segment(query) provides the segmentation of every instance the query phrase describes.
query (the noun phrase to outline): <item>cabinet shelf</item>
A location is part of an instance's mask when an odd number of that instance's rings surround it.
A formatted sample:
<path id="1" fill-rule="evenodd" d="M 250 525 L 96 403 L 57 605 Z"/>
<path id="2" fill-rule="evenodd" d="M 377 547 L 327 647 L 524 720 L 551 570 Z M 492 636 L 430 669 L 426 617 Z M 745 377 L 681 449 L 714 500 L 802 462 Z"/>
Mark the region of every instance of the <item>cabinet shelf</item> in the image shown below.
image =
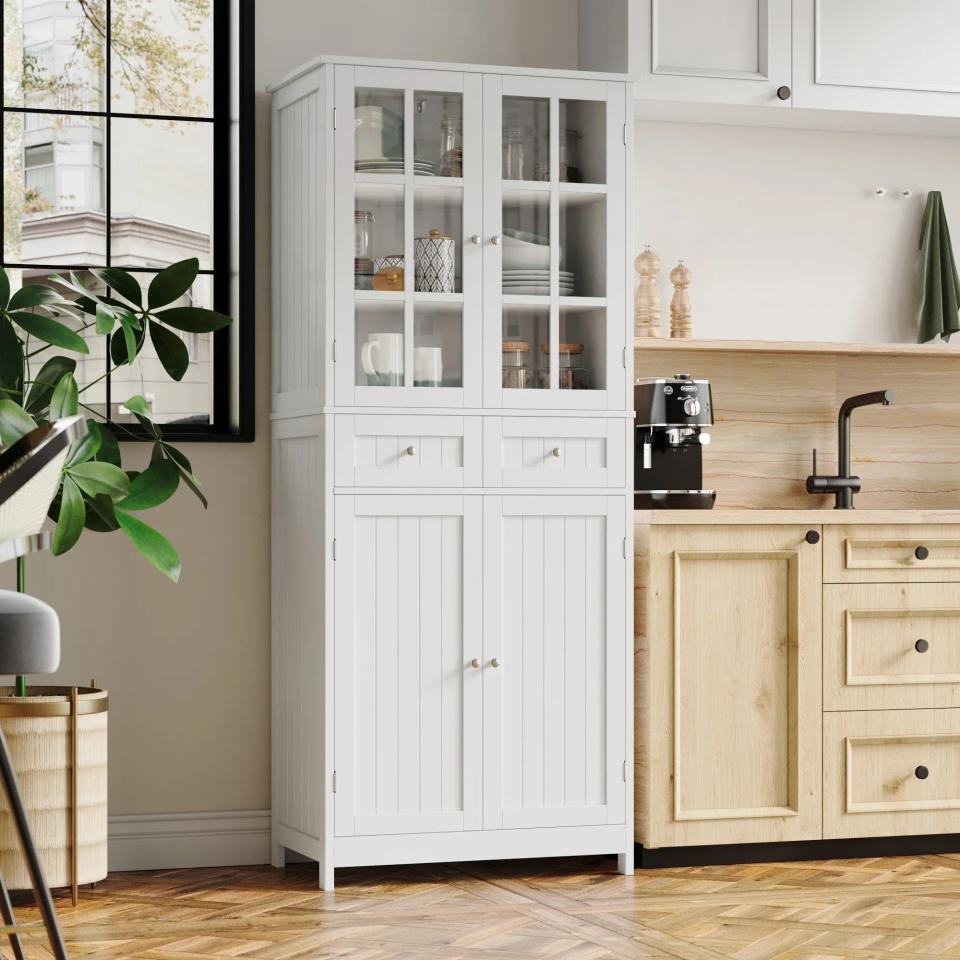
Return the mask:
<path id="1" fill-rule="evenodd" d="M 807 354 L 917 356 L 929 356 L 955 359 L 960 356 L 960 348 L 943 343 L 922 344 L 904 343 L 845 343 L 810 341 L 774 341 L 752 340 L 643 338 L 635 339 L 636 355 L 651 351 L 694 352 L 768 353 L 803 355 Z"/>
<path id="2" fill-rule="evenodd" d="M 505 181 L 503 187 L 503 203 L 506 208 L 521 209 L 545 204 L 549 196 L 551 184 L 545 181 Z M 607 186 L 602 184 L 562 183 L 558 185 L 559 200 L 561 208 L 582 205 L 604 200 L 607 195 Z"/>
<path id="3" fill-rule="evenodd" d="M 415 304 L 423 304 L 458 307 L 464 303 L 463 292 L 447 293 L 413 292 L 413 300 Z M 404 291 L 355 290 L 355 299 L 358 304 L 396 303 L 403 303 L 406 295 Z"/>
<path id="4" fill-rule="evenodd" d="M 586 297 L 569 296 L 557 298 L 561 311 L 595 309 L 605 308 L 607 304 L 606 298 L 600 297 Z M 549 309 L 551 301 L 550 296 L 528 295 L 514 295 L 504 294 L 502 298 L 503 306 L 513 308 L 524 307 L 544 309 Z"/>

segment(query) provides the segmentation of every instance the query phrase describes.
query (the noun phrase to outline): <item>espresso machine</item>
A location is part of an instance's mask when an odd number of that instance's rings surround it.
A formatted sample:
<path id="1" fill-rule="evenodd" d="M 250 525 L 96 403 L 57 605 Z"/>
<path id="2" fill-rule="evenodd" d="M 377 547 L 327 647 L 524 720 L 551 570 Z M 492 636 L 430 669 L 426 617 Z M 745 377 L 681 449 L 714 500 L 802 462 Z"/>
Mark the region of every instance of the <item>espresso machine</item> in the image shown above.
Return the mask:
<path id="1" fill-rule="evenodd" d="M 716 491 L 703 489 L 702 450 L 710 441 L 710 435 L 702 429 L 713 425 L 711 391 L 709 381 L 693 379 L 689 374 L 678 374 L 671 378 L 638 379 L 634 386 L 635 424 L 635 509 L 709 509 L 714 506 Z"/>

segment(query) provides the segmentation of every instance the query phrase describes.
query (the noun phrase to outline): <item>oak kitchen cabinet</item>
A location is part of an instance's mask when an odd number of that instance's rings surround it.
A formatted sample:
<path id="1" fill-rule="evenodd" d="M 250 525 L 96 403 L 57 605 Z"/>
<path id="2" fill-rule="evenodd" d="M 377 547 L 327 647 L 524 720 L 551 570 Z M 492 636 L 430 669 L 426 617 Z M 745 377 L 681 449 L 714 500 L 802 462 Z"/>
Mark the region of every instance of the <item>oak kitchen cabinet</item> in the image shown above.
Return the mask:
<path id="1" fill-rule="evenodd" d="M 924 517 L 858 510 L 855 525 L 833 511 L 717 511 L 733 517 L 708 524 L 688 516 L 641 517 L 636 529 L 636 820 L 637 840 L 647 848 L 960 832 L 960 561 L 960 517 L 932 522 Z"/>
<path id="2" fill-rule="evenodd" d="M 810 108 L 948 117 L 960 117 L 960 66 L 954 52 L 960 32 L 960 8 L 950 0 L 929 0 L 918 5 L 891 0 L 697 0 L 580 0 L 582 68 L 623 70 L 634 76 L 637 99 L 806 109 Z"/>
<path id="3" fill-rule="evenodd" d="M 288 849 L 318 860 L 322 887 L 331 888 L 335 866 L 617 852 L 623 872 L 632 870 L 632 704 L 629 520 L 632 516 L 632 349 L 630 225 L 631 90 L 622 77 L 320 57 L 273 90 L 273 608 L 272 653 L 273 861 L 280 866 Z M 504 341 L 525 343 L 529 375 L 524 386 L 504 382 L 501 366 Z M 452 276 L 436 284 L 417 269 L 438 264 L 440 242 L 452 255 Z M 384 290 L 369 274 L 388 255 L 404 273 Z M 515 241 L 527 237 L 521 252 L 538 262 L 518 265 Z"/>

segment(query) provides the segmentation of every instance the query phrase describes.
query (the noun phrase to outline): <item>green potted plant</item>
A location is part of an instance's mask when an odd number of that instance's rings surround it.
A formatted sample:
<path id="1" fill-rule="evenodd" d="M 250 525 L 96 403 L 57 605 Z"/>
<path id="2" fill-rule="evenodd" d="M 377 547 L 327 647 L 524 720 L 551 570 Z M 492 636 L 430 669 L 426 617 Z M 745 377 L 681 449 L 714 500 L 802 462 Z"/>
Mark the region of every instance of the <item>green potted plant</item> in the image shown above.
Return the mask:
<path id="1" fill-rule="evenodd" d="M 213 333 L 232 322 L 228 315 L 182 303 L 199 273 L 195 257 L 164 268 L 144 286 L 130 273 L 115 267 L 89 271 L 91 282 L 77 274 L 51 277 L 48 283 L 25 285 L 12 293 L 8 275 L 0 269 L 0 447 L 9 445 L 42 423 L 73 415 L 89 413 L 86 435 L 73 442 L 49 516 L 55 521 L 51 549 L 56 556 L 73 549 L 84 532 L 122 533 L 142 556 L 173 582 L 180 580 L 181 560 L 175 548 L 161 533 L 142 519 L 143 514 L 170 499 L 183 484 L 206 506 L 206 500 L 188 458 L 162 435 L 144 395 L 125 398 L 122 406 L 137 419 L 149 443 L 149 459 L 140 468 L 124 468 L 115 431 L 128 429 L 121 424 L 108 425 L 84 398 L 87 391 L 116 370 L 136 363 L 148 338 L 165 373 L 174 381 L 181 381 L 190 363 L 188 348 L 178 333 Z M 107 872 L 106 737 L 106 692 L 95 688 L 39 687 L 28 689 L 26 677 L 18 677 L 14 688 L 0 689 L 0 722 L 8 741 L 49 883 L 54 886 L 75 885 L 103 879 Z M 7 817 L 0 819 L 0 870 L 14 889 L 30 885 Z M 106 371 L 94 381 L 80 385 L 76 378 L 77 357 L 90 351 L 83 334 L 90 330 L 107 339 Z M 25 590 L 25 562 L 18 559 L 17 586 Z M 76 759 L 71 743 L 76 722 Z"/>

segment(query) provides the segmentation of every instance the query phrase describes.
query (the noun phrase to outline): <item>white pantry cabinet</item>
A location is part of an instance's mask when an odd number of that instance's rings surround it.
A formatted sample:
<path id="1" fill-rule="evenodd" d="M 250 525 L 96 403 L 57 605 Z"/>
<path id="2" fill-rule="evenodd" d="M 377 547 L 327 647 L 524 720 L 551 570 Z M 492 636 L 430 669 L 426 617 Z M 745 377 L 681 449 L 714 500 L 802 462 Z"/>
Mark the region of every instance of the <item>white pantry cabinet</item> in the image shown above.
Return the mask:
<path id="1" fill-rule="evenodd" d="M 803 125 L 800 112 L 812 109 L 938 117 L 960 117 L 960 62 L 955 53 L 960 34 L 960 7 L 952 0 L 925 0 L 919 4 L 895 0 L 742 0 L 580 0 L 580 65 L 585 69 L 620 69 L 634 77 L 637 100 L 793 109 L 798 125 Z M 756 115 L 775 125 L 785 120 L 773 109 Z"/>
<path id="2" fill-rule="evenodd" d="M 273 89 L 273 863 L 283 865 L 288 849 L 318 860 L 321 886 L 330 889 L 336 866 L 615 852 L 623 871 L 632 871 L 632 614 L 628 602 L 633 557 L 626 537 L 632 510 L 632 366 L 630 172 L 632 94 L 624 77 L 346 59 L 321 57 Z"/>

